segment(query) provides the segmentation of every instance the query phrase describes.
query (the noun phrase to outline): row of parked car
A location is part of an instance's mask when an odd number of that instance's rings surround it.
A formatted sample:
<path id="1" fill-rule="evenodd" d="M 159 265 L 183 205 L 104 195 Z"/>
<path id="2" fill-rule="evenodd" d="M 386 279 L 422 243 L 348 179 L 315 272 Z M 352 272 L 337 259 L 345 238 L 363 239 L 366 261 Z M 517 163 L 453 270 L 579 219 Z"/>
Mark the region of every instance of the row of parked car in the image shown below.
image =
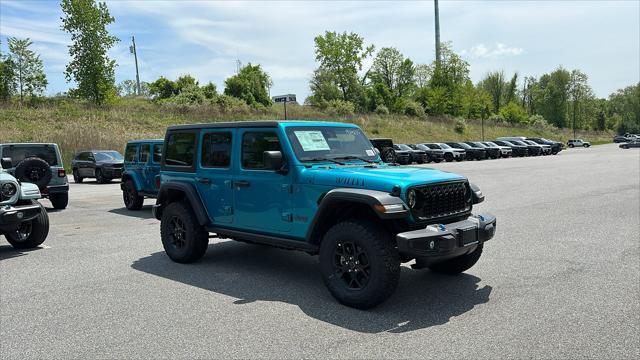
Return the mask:
<path id="1" fill-rule="evenodd" d="M 493 141 L 479 141 L 432 143 L 402 144 L 394 144 L 392 139 L 372 139 L 371 141 L 383 160 L 388 163 L 409 164 L 416 163 L 420 164 L 433 162 L 438 163 L 444 161 L 450 162 L 454 161 L 495 159 L 509 157 L 537 156 L 544 155 L 556 155 L 564 148 L 564 144 L 543 138 L 511 137 L 501 137 Z M 571 140 L 568 147 L 576 147 L 578 143 Z M 581 142 L 581 146 L 587 147 L 591 145 L 587 142 Z"/>

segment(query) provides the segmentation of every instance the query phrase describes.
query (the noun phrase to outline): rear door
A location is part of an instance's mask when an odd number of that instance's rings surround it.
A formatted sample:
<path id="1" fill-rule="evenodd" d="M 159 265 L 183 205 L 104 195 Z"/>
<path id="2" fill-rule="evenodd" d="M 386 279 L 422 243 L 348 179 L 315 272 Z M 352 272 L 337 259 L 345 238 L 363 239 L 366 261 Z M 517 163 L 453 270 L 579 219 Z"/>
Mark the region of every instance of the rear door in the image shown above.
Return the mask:
<path id="1" fill-rule="evenodd" d="M 143 188 L 145 192 L 151 191 L 154 186 L 155 181 L 153 173 L 149 170 L 149 164 L 151 161 L 151 145 L 147 143 L 144 143 L 139 145 L 139 154 L 138 159 L 140 170 L 140 175 L 143 182 Z"/>
<path id="2" fill-rule="evenodd" d="M 233 145 L 235 141 L 236 129 L 212 129 L 208 130 L 202 130 L 200 134 L 200 150 L 198 156 L 198 174 L 196 180 L 196 186 L 207 209 L 212 224 L 230 224 L 234 222 L 233 194 Z"/>
<path id="3" fill-rule="evenodd" d="M 124 165 L 125 169 L 134 173 L 139 173 L 138 153 L 138 149 L 139 145 L 135 143 L 131 143 L 126 146 L 124 157 Z M 136 184 L 141 186 L 143 184 Z"/>
<path id="4" fill-rule="evenodd" d="M 290 231 L 292 226 L 291 199 L 292 185 L 292 175 L 290 171 L 285 175 L 265 168 L 263 157 L 264 151 L 282 151 L 280 137 L 277 128 L 237 129 L 236 154 L 240 154 L 240 158 L 234 162 L 239 166 L 233 180 L 235 212 L 235 224 L 244 229 L 280 233 Z"/>
<path id="5" fill-rule="evenodd" d="M 148 176 L 152 179 L 151 184 L 149 188 L 152 193 L 157 193 L 159 189 L 157 185 L 156 178 L 160 173 L 160 166 L 162 158 L 163 143 L 155 143 L 151 144 L 152 148 L 152 154 L 150 162 L 147 164 L 146 171 L 148 172 Z"/>

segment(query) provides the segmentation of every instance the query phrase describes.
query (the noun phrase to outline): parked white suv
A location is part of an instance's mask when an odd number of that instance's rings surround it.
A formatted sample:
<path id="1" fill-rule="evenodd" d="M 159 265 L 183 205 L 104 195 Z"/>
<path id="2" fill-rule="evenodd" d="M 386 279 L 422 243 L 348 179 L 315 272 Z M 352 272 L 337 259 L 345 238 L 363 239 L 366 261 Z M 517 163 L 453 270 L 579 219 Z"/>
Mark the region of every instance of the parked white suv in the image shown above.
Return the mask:
<path id="1" fill-rule="evenodd" d="M 581 139 L 569 139 L 567 143 L 568 147 L 572 148 L 575 147 L 582 147 L 587 148 L 591 146 L 590 142 L 584 141 Z"/>

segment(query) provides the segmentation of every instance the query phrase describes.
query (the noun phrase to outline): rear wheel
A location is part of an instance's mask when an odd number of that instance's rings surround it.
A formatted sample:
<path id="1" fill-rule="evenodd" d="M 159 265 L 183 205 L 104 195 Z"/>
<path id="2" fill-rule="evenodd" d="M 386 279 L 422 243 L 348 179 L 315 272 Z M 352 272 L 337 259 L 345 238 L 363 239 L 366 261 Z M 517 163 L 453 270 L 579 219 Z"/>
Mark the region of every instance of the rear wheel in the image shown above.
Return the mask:
<path id="1" fill-rule="evenodd" d="M 128 210 L 139 210 L 143 207 L 144 197 L 139 195 L 135 186 L 132 180 L 128 179 L 124 184 L 123 195 L 123 200 L 125 205 Z"/>
<path id="2" fill-rule="evenodd" d="M 589 144 L 584 144 L 583 147 L 588 148 L 589 146 Z"/>
<path id="3" fill-rule="evenodd" d="M 568 146 L 569 148 L 573 148 L 575 146 L 573 144 L 569 144 Z"/>
<path id="4" fill-rule="evenodd" d="M 396 163 L 397 159 L 397 157 L 396 153 L 394 149 L 390 147 L 385 147 L 387 148 L 383 148 L 381 153 L 383 161 L 387 163 Z"/>
<path id="5" fill-rule="evenodd" d="M 204 227 L 197 223 L 195 214 L 189 205 L 182 202 L 170 203 L 162 212 L 161 227 L 161 237 L 163 246 L 170 259 L 179 263 L 189 263 L 194 262 L 201 258 L 206 252 L 208 245 L 208 233 Z"/>
<path id="6" fill-rule="evenodd" d="M 49 199 L 51 202 L 54 209 L 64 209 L 67 207 L 69 198 L 68 197 L 68 193 L 58 193 L 54 194 L 50 194 Z"/>
<path id="7" fill-rule="evenodd" d="M 479 244 L 473 252 L 438 263 L 428 266 L 430 270 L 439 273 L 450 275 L 456 275 L 465 271 L 469 269 L 476 264 L 480 257 L 482 253 L 483 248 L 483 244 Z"/>
<path id="8" fill-rule="evenodd" d="M 374 223 L 364 220 L 348 220 L 335 225 L 325 234 L 320 247 L 320 266 L 324 282 L 330 292 L 340 303 L 354 308 L 365 309 L 373 307 L 383 302 L 392 295 L 398 284 L 400 273 L 400 258 L 392 237 L 385 229 Z"/>
<path id="9" fill-rule="evenodd" d="M 83 177 L 80 176 L 79 173 L 78 169 L 73 169 L 73 178 L 75 183 L 82 183 L 83 181 Z"/>
<path id="10" fill-rule="evenodd" d="M 37 247 L 45 241 L 49 231 L 49 220 L 48 215 L 43 206 L 35 201 L 31 202 L 38 204 L 41 208 L 40 213 L 35 219 L 24 222 L 14 231 L 4 234 L 8 242 L 16 249 L 25 249 Z"/>

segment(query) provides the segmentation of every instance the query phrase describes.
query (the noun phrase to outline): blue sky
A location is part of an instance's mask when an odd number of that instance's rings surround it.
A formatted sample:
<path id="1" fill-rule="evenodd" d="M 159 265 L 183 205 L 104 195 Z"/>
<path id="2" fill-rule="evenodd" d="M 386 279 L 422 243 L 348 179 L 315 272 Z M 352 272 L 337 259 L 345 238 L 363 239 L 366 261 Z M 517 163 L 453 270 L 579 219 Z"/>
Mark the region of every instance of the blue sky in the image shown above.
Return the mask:
<path id="1" fill-rule="evenodd" d="M 417 63 L 430 63 L 434 56 L 433 1 L 379 1 L 361 2 L 339 1 L 194 1 L 118 0 L 106 2 L 116 22 L 108 29 L 121 40 L 109 53 L 119 63 L 116 72 L 117 81 L 136 78 L 133 57 L 129 52 L 130 37 L 135 34 L 138 47 L 141 80 L 151 81 L 162 75 L 173 79 L 182 74 L 192 74 L 203 83 L 212 80 L 222 92 L 224 79 L 236 72 L 235 60 L 261 64 L 273 78 L 272 94 L 295 93 L 300 101 L 309 94 L 308 81 L 315 67 L 313 38 L 327 30 L 356 32 L 377 48 L 393 46 Z M 471 77 L 476 82 L 489 71 L 503 69 L 509 75 L 517 70 L 520 75 L 538 76 L 561 65 L 569 69 L 579 68 L 590 76 L 590 83 L 598 97 L 606 97 L 613 91 L 640 81 L 640 1 L 452 1 L 440 0 L 441 40 L 452 42 L 454 49 L 471 64 Z M 29 37 L 34 43 L 34 49 L 41 54 L 49 82 L 48 95 L 64 91 L 74 84 L 66 83 L 63 73 L 68 57 L 69 36 L 60 30 L 60 1 L 22 1 L 0 0 L 0 39 L 6 52 L 6 36 Z"/>

